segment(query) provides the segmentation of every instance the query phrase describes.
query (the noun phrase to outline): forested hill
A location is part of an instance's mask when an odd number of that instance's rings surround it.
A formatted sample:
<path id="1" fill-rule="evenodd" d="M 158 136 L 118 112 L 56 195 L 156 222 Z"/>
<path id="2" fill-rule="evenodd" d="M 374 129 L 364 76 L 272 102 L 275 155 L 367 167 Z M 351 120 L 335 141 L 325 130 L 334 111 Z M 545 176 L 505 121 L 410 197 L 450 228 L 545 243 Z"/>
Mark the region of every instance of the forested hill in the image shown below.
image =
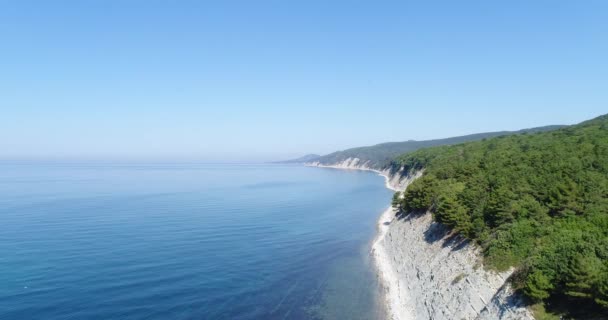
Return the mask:
<path id="1" fill-rule="evenodd" d="M 317 159 L 322 156 L 315 154 L 308 154 L 301 157 L 295 159 L 280 161 L 273 162 L 275 163 L 284 164 L 291 164 L 304 163 L 316 160 Z"/>
<path id="2" fill-rule="evenodd" d="M 451 227 L 465 237 L 477 243 L 484 249 L 486 267 L 503 270 L 515 265 L 519 270 L 513 278 L 514 287 L 520 289 L 537 307 L 544 304 L 550 312 L 580 319 L 608 319 L 608 114 L 577 125 L 552 131 L 505 136 L 457 145 L 423 149 L 397 158 L 392 164 L 394 169 L 403 167 L 407 170 L 425 169 L 424 174 L 407 189 L 402 200 L 395 198 L 394 203 L 410 214 L 421 214 L 430 210 L 436 220 Z"/>
<path id="3" fill-rule="evenodd" d="M 476 141 L 481 139 L 527 132 L 541 132 L 553 130 L 563 127 L 555 125 L 522 130 L 518 131 L 506 131 L 483 133 L 462 136 L 442 139 L 419 141 L 391 142 L 379 144 L 372 146 L 354 148 L 336 152 L 323 156 L 317 158 L 313 160 L 325 165 L 332 165 L 337 164 L 349 158 L 359 158 L 361 163 L 365 163 L 369 161 L 368 165 L 376 170 L 387 166 L 397 156 L 423 148 L 436 146 L 451 145 L 471 141 Z"/>

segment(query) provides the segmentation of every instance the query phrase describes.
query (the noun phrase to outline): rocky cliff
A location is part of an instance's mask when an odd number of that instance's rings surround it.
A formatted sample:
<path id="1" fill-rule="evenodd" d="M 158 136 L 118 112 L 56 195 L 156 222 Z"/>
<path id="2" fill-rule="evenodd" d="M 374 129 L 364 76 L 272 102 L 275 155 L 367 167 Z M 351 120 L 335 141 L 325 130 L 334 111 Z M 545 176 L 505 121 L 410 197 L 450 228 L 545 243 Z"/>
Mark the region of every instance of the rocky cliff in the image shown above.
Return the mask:
<path id="1" fill-rule="evenodd" d="M 394 209 L 390 208 L 383 213 L 378 222 L 379 233 L 372 250 L 385 291 L 388 312 L 393 320 L 424 319 L 498 319 L 503 320 L 534 319 L 531 313 L 522 304 L 520 299 L 513 294 L 507 281 L 512 271 L 498 273 L 484 269 L 481 254 L 478 248 L 457 235 L 451 233 L 449 229 L 433 220 L 431 214 L 397 216 Z M 403 190 L 423 172 L 407 173 L 402 170 L 392 173 L 387 170 L 373 170 L 365 163 L 356 158 L 349 158 L 339 163 L 324 165 L 312 162 L 306 165 L 344 169 L 367 170 L 377 172 L 385 177 L 389 188 L 396 190 Z"/>
<path id="2" fill-rule="evenodd" d="M 391 307 L 396 319 L 534 319 L 529 311 L 523 306 L 518 298 L 512 295 L 507 281 L 512 271 L 499 273 L 484 270 L 480 252 L 477 248 L 458 236 L 454 235 L 444 226 L 433 221 L 431 214 L 411 215 L 396 218 L 393 211 L 393 216 L 384 235 L 375 249 L 381 246 L 385 252 L 393 277 L 385 280 L 387 296 L 394 296 Z"/>
<path id="3" fill-rule="evenodd" d="M 380 169 L 375 169 L 369 166 L 369 162 L 364 162 L 357 158 L 349 158 L 345 160 L 337 163 L 327 165 L 316 162 L 311 162 L 304 164 L 307 166 L 311 166 L 325 168 L 329 168 L 351 170 L 362 170 L 375 172 L 386 178 L 386 187 L 392 190 L 399 191 L 404 190 L 407 185 L 416 178 L 420 176 L 423 172 L 419 172 L 412 175 L 408 175 L 401 170 L 393 173 L 388 169 L 378 170 Z"/>

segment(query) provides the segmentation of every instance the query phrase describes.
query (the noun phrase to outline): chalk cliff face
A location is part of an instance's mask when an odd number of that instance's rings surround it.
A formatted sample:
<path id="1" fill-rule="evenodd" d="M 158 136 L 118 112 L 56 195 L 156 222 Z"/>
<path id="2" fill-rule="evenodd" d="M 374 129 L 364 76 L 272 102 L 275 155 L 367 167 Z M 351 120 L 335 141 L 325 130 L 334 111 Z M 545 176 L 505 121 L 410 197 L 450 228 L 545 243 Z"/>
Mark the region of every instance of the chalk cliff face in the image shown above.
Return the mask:
<path id="1" fill-rule="evenodd" d="M 527 309 L 522 306 L 518 298 L 511 295 L 509 286 L 506 282 L 512 271 L 498 273 L 484 270 L 480 253 L 477 248 L 458 236 L 451 235 L 447 227 L 433 221 L 431 213 L 420 215 L 411 215 L 393 218 L 385 235 L 379 244 L 384 247 L 390 262 L 390 266 L 396 278 L 388 286 L 387 291 L 398 291 L 397 299 L 406 309 L 410 319 L 534 319 Z"/>
<path id="2" fill-rule="evenodd" d="M 386 181 L 386 187 L 393 190 L 398 191 L 404 190 L 407 185 L 420 176 L 421 176 L 422 172 L 418 172 L 411 174 L 406 173 L 401 170 L 392 174 L 389 169 L 379 170 L 373 168 L 369 166 L 369 162 L 364 162 L 357 158 L 349 158 L 344 161 L 328 165 L 317 162 L 311 162 L 304 164 L 307 166 L 312 166 L 326 168 L 353 170 L 373 171 L 385 177 Z"/>
<path id="3" fill-rule="evenodd" d="M 307 165 L 312 166 L 325 167 L 343 169 L 350 169 L 369 170 L 373 170 L 369 166 L 369 161 L 367 162 L 362 161 L 358 158 L 348 158 L 343 161 L 332 164 L 326 165 L 321 163 L 317 161 L 306 163 Z"/>
<path id="4" fill-rule="evenodd" d="M 384 284 L 387 307 L 391 318 L 395 320 L 422 319 L 476 319 L 483 320 L 498 319 L 503 320 L 534 319 L 531 313 L 523 306 L 519 297 L 513 295 L 507 280 L 513 271 L 499 273 L 484 270 L 481 253 L 478 248 L 456 235 L 452 234 L 448 228 L 434 221 L 431 214 L 396 216 L 396 211 L 390 208 L 383 213 L 378 222 L 379 234 L 372 249 L 382 283 Z M 404 190 L 413 180 L 422 175 L 422 172 L 409 173 L 402 170 L 392 173 L 388 171 L 374 170 L 356 158 L 349 158 L 342 162 L 330 165 L 322 165 L 318 163 L 310 163 L 306 165 L 344 169 L 367 170 L 377 172 L 386 178 L 388 187 L 395 190 Z"/>

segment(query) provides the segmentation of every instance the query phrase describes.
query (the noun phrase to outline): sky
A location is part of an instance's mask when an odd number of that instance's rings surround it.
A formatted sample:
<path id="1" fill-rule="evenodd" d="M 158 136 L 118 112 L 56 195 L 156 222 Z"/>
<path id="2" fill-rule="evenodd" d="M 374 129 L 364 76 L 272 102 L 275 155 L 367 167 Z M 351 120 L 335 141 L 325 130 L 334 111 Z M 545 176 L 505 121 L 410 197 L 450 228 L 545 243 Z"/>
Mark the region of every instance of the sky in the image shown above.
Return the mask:
<path id="1" fill-rule="evenodd" d="M 284 159 L 310 153 L 324 154 L 347 148 L 391 141 L 432 139 L 481 132 L 518 129 L 554 124 L 573 124 L 608 112 L 608 1 L 523 1 L 330 1 L 326 0 L 286 1 L 108 1 L 13 1 L 0 1 L 0 158 L 97 158 L 188 159 L 206 161 L 262 161 Z"/>

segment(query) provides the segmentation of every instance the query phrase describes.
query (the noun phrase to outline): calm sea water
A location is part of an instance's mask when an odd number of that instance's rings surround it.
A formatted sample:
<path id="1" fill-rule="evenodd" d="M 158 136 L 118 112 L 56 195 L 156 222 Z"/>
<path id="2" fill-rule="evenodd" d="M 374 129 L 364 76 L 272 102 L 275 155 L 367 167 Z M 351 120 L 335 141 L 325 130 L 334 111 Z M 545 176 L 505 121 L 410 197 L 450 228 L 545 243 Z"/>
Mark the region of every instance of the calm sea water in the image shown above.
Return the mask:
<path id="1" fill-rule="evenodd" d="M 383 317 L 378 297 L 379 289 L 369 254 L 377 217 L 389 202 L 392 193 L 384 187 L 383 178 L 371 173 L 281 165 L 123 164 L 93 163 L 5 163 L 0 163 L 0 319 L 377 319 Z"/>

